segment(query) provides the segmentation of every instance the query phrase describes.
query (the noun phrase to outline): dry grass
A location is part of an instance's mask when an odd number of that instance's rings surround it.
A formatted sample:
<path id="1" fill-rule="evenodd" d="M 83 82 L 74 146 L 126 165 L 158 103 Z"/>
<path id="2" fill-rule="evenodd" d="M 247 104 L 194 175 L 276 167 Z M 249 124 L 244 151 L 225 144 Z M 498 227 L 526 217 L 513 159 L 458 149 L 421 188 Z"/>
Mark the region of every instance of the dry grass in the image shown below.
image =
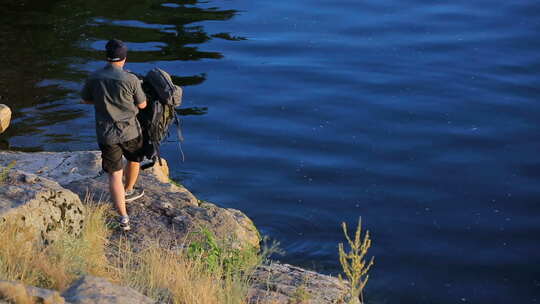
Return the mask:
<path id="1" fill-rule="evenodd" d="M 50 293 L 51 294 L 33 295 L 23 284 L 15 282 L 0 282 L 0 299 L 4 299 L 10 302 L 8 303 L 23 304 L 65 304 L 65 299 L 61 297 L 58 292 Z"/>
<path id="2" fill-rule="evenodd" d="M 118 243 L 118 262 L 117 267 L 121 280 L 131 287 L 138 290 L 154 299 L 169 303 L 182 304 L 186 303 L 195 304 L 238 304 L 245 303 L 249 286 L 249 279 L 253 271 L 260 261 L 255 252 L 247 253 L 231 268 L 229 256 L 225 254 L 216 257 L 216 264 L 208 263 L 209 259 L 208 252 L 202 251 L 195 256 L 185 249 L 171 250 L 160 248 L 156 243 L 142 251 L 136 253 L 130 248 L 130 244 L 125 239 Z M 184 245 L 179 248 L 186 248 Z"/>
<path id="3" fill-rule="evenodd" d="M 29 285 L 40 286 L 48 288 L 62 289 L 72 280 L 66 269 L 66 260 L 64 257 L 60 258 L 55 250 L 46 248 L 36 240 L 36 234 L 30 228 L 9 223 L 0 226 L 0 239 L 7 241 L 0 242 L 0 278 L 8 280 L 20 281 Z"/>
<path id="4" fill-rule="evenodd" d="M 344 272 L 350 284 L 350 298 L 349 303 L 355 303 L 355 299 L 360 299 L 360 303 L 364 303 L 363 295 L 363 291 L 369 279 L 368 273 L 374 262 L 373 256 L 367 263 L 365 258 L 371 245 L 371 241 L 369 231 L 366 232 L 362 240 L 362 233 L 361 219 L 359 219 L 358 225 L 354 236 L 354 240 L 349 237 L 346 223 L 342 223 L 343 232 L 350 248 L 350 252 L 346 252 L 342 243 L 340 243 L 338 248 L 339 252 L 339 259 Z"/>
<path id="5" fill-rule="evenodd" d="M 139 253 L 135 254 L 129 248 L 127 244 L 121 250 L 120 265 L 122 280 L 128 283 L 128 285 L 150 296 L 155 299 L 159 299 L 166 302 L 179 303 L 218 303 L 219 281 L 217 285 L 213 277 L 203 272 L 201 268 L 202 263 L 191 261 L 185 257 L 180 253 L 163 249 L 158 247 L 151 247 Z"/>
<path id="6" fill-rule="evenodd" d="M 88 274 L 107 278 L 113 281 L 133 288 L 152 298 L 166 303 L 213 304 L 245 304 L 252 271 L 261 263 L 261 256 L 254 251 L 237 251 L 216 247 L 218 243 L 210 233 L 206 242 L 177 247 L 184 249 L 172 250 L 160 248 L 157 240 L 154 245 L 142 250 L 134 250 L 126 238 L 121 238 L 113 243 L 109 241 L 110 231 L 107 225 L 107 218 L 111 213 L 109 204 L 97 204 L 86 201 L 87 215 L 82 234 L 76 237 L 66 233 L 47 247 L 37 240 L 36 233 L 27 227 L 5 223 L 0 225 L 0 254 L 0 279 L 15 281 L 34 286 L 62 291 L 81 275 Z M 26 303 L 22 296 L 14 300 L 15 303 Z"/>
<path id="7" fill-rule="evenodd" d="M 20 226 L 5 223 L 0 226 L 0 237 L 3 241 L 0 244 L 0 278 L 8 280 L 18 280 L 29 283 L 37 283 L 39 279 L 33 265 L 37 263 L 37 259 L 36 253 L 35 235 L 30 229 Z"/>
<path id="8" fill-rule="evenodd" d="M 90 274 L 98 276 L 106 276 L 110 272 L 105 254 L 108 232 L 104 225 L 103 215 L 106 208 L 102 205 L 89 205 L 87 219 L 83 232 L 79 237 L 72 236 L 67 233 L 62 234 L 54 243 L 46 246 L 39 241 L 35 232 L 29 227 L 9 222 L 0 225 L 0 239 L 4 240 L 0 245 L 0 279 L 19 281 L 30 285 L 59 290 L 64 289 L 82 274 Z"/>
<path id="9" fill-rule="evenodd" d="M 29 295 L 26 289 L 22 284 L 14 283 L 2 283 L 0 286 L 0 299 L 5 299 L 12 302 L 19 304 L 34 304 L 35 302 L 32 296 Z"/>

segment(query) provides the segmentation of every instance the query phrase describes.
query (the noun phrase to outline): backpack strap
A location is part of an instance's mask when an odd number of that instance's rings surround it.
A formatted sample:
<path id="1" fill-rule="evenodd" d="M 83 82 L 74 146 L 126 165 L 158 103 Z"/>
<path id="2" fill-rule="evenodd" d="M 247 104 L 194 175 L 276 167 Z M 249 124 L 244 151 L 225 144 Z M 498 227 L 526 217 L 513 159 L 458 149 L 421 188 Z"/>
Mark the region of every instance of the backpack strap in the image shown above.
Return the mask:
<path id="1" fill-rule="evenodd" d="M 156 162 L 156 158 L 157 159 L 160 166 L 162 166 L 163 165 L 161 160 L 160 153 L 160 147 L 159 143 L 157 143 L 153 142 L 152 145 L 154 149 L 155 153 L 153 157 L 151 158 L 150 162 L 143 164 L 140 168 L 141 170 L 145 170 L 154 166 Z"/>
<path id="2" fill-rule="evenodd" d="M 186 162 L 185 161 L 185 156 L 182 147 L 181 143 L 185 140 L 184 139 L 182 132 L 182 123 L 177 114 L 175 110 L 173 108 L 173 114 L 174 116 L 177 133 L 177 141 L 178 145 L 182 158 L 182 163 Z"/>
<path id="3" fill-rule="evenodd" d="M 161 167 L 163 165 L 162 162 L 160 154 L 160 144 L 158 143 L 154 143 L 155 151 L 156 151 L 156 155 L 154 156 L 154 160 L 153 160 L 155 164 L 155 158 L 157 157 L 158 162 Z"/>

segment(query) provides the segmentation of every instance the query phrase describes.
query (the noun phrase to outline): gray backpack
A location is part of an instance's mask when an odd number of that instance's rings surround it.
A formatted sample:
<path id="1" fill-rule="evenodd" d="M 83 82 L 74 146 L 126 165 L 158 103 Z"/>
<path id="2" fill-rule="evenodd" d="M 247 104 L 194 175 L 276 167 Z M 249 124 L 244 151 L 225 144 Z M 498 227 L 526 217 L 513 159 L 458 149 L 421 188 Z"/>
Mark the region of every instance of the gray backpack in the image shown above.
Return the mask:
<path id="1" fill-rule="evenodd" d="M 154 68 L 143 77 L 142 87 L 147 97 L 148 106 L 144 109 L 139 111 L 137 117 L 142 129 L 144 154 L 151 162 L 140 166 L 143 170 L 153 166 L 157 160 L 161 166 L 160 149 L 160 144 L 167 136 L 170 127 L 173 122 L 176 124 L 178 145 L 183 161 L 184 157 L 181 145 L 183 138 L 181 127 L 181 122 L 176 112 L 175 107 L 180 106 L 182 101 L 182 89 L 173 83 L 170 75 L 166 72 L 158 68 Z"/>
<path id="2" fill-rule="evenodd" d="M 155 91 L 159 99 L 162 104 L 167 104 L 171 105 L 175 107 L 180 106 L 182 101 L 182 88 L 174 84 L 169 74 L 166 72 L 158 68 L 153 68 L 145 77 L 145 81 L 147 81 Z"/>

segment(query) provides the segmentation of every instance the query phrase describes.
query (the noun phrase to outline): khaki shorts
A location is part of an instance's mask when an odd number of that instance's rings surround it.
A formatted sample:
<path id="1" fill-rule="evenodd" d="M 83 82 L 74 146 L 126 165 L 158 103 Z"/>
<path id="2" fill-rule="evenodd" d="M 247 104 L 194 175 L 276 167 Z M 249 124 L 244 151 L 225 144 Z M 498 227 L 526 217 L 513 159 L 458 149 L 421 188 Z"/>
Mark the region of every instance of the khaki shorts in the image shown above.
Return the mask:
<path id="1" fill-rule="evenodd" d="M 118 171 L 123 169 L 122 155 L 129 161 L 136 162 L 140 162 L 144 159 L 143 144 L 142 135 L 136 138 L 125 142 L 109 145 L 99 143 L 99 147 L 102 153 L 102 167 L 105 172 L 110 173 Z"/>

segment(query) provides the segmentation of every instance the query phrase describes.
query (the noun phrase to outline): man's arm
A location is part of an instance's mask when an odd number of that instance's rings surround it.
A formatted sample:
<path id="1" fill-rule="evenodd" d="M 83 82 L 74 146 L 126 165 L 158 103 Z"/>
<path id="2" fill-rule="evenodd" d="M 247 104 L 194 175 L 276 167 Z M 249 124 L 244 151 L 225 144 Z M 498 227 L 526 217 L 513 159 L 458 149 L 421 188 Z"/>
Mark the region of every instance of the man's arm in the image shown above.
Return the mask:
<path id="1" fill-rule="evenodd" d="M 86 80 L 84 85 L 81 91 L 81 99 L 80 103 L 83 104 L 88 104 L 93 105 L 94 103 L 94 101 L 92 99 L 92 93 L 90 87 L 89 80 Z"/>
<path id="2" fill-rule="evenodd" d="M 134 84 L 133 93 L 134 102 L 136 106 L 140 109 L 142 109 L 146 108 L 147 104 L 146 94 L 144 92 L 141 85 L 141 81 L 137 78 L 135 77 L 133 84 Z"/>

